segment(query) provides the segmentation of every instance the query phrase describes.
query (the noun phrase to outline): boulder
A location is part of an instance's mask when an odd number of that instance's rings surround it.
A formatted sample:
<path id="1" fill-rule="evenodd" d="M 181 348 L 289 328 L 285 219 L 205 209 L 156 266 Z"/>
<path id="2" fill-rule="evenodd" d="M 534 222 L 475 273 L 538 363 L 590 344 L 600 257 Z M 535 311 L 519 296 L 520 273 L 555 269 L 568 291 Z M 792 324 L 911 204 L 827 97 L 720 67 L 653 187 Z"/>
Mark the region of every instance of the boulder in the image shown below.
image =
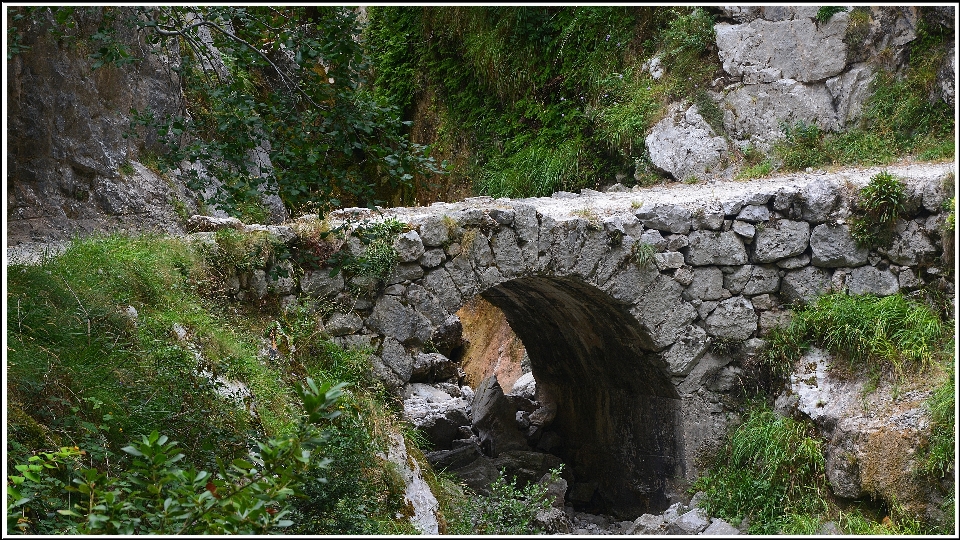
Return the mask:
<path id="1" fill-rule="evenodd" d="M 838 180 L 819 179 L 806 185 L 801 194 L 801 218 L 813 224 L 818 224 L 829 220 L 841 201 L 841 191 L 844 187 Z"/>
<path id="2" fill-rule="evenodd" d="M 411 383 L 404 387 L 403 417 L 424 433 L 435 449 L 449 450 L 452 446 L 452 441 L 460 437 L 460 427 L 470 425 L 469 413 L 470 409 L 469 403 L 463 398 L 455 398 L 443 391 L 423 383 Z"/>
<path id="3" fill-rule="evenodd" d="M 728 152 L 727 144 L 724 138 L 716 135 L 712 128 L 701 116 L 696 105 L 692 105 L 681 115 L 681 105 L 675 104 L 669 108 L 667 115 L 652 128 L 645 141 L 653 165 L 678 180 L 685 180 L 692 177 L 703 176 L 712 169 L 718 166 Z"/>
<path id="4" fill-rule="evenodd" d="M 516 380 L 510 392 L 512 394 L 524 397 L 528 399 L 534 399 L 536 394 L 536 382 L 532 373 L 525 373 Z"/>
<path id="5" fill-rule="evenodd" d="M 410 381 L 413 383 L 430 383 L 446 381 L 458 378 L 459 374 L 458 364 L 440 353 L 418 353 L 413 357 L 411 377 Z"/>
<path id="6" fill-rule="evenodd" d="M 643 514 L 634 521 L 631 526 L 626 529 L 624 535 L 660 535 L 667 534 L 666 523 L 662 515 Z"/>
<path id="7" fill-rule="evenodd" d="M 801 254 L 805 251 L 808 245 L 810 233 L 810 225 L 803 221 L 780 220 L 776 225 L 769 225 L 758 231 L 754 239 L 754 246 L 753 261 L 760 263 L 771 262 Z"/>
<path id="8" fill-rule="evenodd" d="M 709 517 L 702 509 L 695 508 L 681 515 L 667 525 L 667 534 L 674 535 L 698 535 L 710 525 Z"/>
<path id="9" fill-rule="evenodd" d="M 492 457 L 497 457 L 503 452 L 515 450 L 527 450 L 526 438 L 519 430 L 516 423 L 516 416 L 517 410 L 505 396 L 494 374 L 482 381 L 476 390 L 472 405 L 471 420 L 475 430 L 479 433 L 480 445 L 484 453 Z"/>
<path id="10" fill-rule="evenodd" d="M 441 246 L 449 240 L 449 228 L 446 221 L 443 216 L 429 216 L 419 225 L 419 235 L 422 245 L 429 247 L 436 247 Z"/>
<path id="11" fill-rule="evenodd" d="M 750 338 L 757 329 L 758 317 L 750 301 L 740 295 L 721 302 L 705 321 L 705 328 L 708 335 L 731 340 L 744 340 Z"/>
<path id="12" fill-rule="evenodd" d="M 427 317 L 414 309 L 401 303 L 394 295 L 383 295 L 377 301 L 371 314 L 367 319 L 368 327 L 382 335 L 391 337 L 405 344 L 418 345 L 424 344 L 431 339 L 434 329 Z"/>
<path id="13" fill-rule="evenodd" d="M 357 314 L 351 311 L 350 313 L 334 312 L 324 323 L 324 329 L 332 336 L 341 336 L 355 333 L 361 330 L 363 326 L 363 321 Z"/>
<path id="14" fill-rule="evenodd" d="M 812 263 L 817 266 L 833 268 L 840 267 L 855 267 L 867 264 L 868 250 L 857 246 L 847 225 L 839 225 L 822 224 L 815 226 L 810 236 L 810 245 L 812 253 Z"/>
<path id="15" fill-rule="evenodd" d="M 718 518 L 711 518 L 711 522 L 709 526 L 699 534 L 706 535 L 722 535 L 727 536 L 736 535 L 740 535 L 740 531 L 738 529 L 722 519 Z"/>

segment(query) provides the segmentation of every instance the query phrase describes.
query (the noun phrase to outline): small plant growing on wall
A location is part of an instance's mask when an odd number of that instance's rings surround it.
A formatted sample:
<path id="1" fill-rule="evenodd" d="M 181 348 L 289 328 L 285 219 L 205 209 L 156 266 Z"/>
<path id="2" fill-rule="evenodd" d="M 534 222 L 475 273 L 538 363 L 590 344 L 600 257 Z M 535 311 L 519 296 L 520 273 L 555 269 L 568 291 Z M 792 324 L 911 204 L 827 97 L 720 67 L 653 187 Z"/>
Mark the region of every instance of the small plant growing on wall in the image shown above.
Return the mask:
<path id="1" fill-rule="evenodd" d="M 851 227 L 851 233 L 858 246 L 873 249 L 888 245 L 892 239 L 895 222 L 903 211 L 906 200 L 905 187 L 903 182 L 889 173 L 885 171 L 873 176 L 868 185 L 860 190 L 854 205 L 854 210 L 857 214 L 853 219 Z"/>
<path id="2" fill-rule="evenodd" d="M 633 259 L 641 268 L 645 267 L 653 263 L 656 250 L 654 245 L 643 242 L 637 242 L 633 244 Z"/>

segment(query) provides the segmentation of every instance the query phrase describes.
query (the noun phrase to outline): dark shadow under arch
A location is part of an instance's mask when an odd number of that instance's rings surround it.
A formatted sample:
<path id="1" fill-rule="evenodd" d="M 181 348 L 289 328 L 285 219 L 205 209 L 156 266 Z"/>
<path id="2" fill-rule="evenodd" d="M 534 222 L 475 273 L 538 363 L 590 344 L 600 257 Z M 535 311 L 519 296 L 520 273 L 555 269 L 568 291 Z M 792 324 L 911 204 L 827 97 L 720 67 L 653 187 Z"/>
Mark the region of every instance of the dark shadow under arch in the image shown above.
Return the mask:
<path id="1" fill-rule="evenodd" d="M 632 519 L 645 512 L 661 512 L 667 505 L 666 491 L 668 479 L 675 476 L 680 462 L 678 455 L 679 397 L 662 360 L 651 352 L 651 338 L 629 311 L 601 290 L 573 279 L 537 276 L 514 279 L 486 290 L 480 295 L 503 311 L 510 325 L 526 347 L 539 391 L 545 391 L 557 405 L 557 415 L 551 427 L 561 436 L 562 444 L 556 452 L 569 466 L 575 483 L 596 484 L 596 489 L 585 509 L 603 511 Z"/>

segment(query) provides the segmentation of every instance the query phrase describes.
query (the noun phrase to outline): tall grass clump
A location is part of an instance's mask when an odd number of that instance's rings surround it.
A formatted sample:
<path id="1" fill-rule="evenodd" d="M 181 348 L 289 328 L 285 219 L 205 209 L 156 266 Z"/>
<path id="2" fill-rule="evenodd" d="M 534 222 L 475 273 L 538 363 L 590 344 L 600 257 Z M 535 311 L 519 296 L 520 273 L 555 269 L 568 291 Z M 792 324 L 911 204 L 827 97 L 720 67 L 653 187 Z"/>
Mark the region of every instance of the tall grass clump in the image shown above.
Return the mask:
<path id="1" fill-rule="evenodd" d="M 490 494 L 483 496 L 471 496 L 465 493 L 458 510 L 452 517 L 449 533 L 454 534 L 524 535 L 541 534 L 545 532 L 535 519 L 538 512 L 549 508 L 553 502 L 547 495 L 548 483 L 538 483 L 532 482 L 523 487 L 518 486 L 516 479 L 508 481 L 502 474 L 490 485 Z M 551 482 L 560 478 L 561 468 L 550 470 Z"/>
<path id="2" fill-rule="evenodd" d="M 767 357 L 772 364 L 780 366 L 782 373 L 812 345 L 823 347 L 835 355 L 851 370 L 870 368 L 890 369 L 901 375 L 905 367 L 922 368 L 930 365 L 943 337 L 943 326 L 937 315 L 926 306 L 897 294 L 885 297 L 834 293 L 821 296 L 813 303 L 797 311 L 788 326 L 772 331 Z"/>
<path id="3" fill-rule="evenodd" d="M 859 190 L 854 205 L 854 211 L 855 215 L 851 223 L 851 234 L 858 246 L 873 249 L 886 246 L 891 240 L 896 221 L 905 210 L 906 198 L 905 186 L 903 181 L 884 171 L 873 176 L 867 186 Z"/>
<path id="4" fill-rule="evenodd" d="M 810 529 L 809 524 L 815 517 L 826 512 L 827 506 L 823 496 L 826 485 L 821 441 L 813 436 L 811 426 L 777 414 L 764 404 L 757 404 L 750 409 L 744 422 L 733 431 L 705 474 L 696 481 L 694 488 L 707 494 L 703 503 L 708 513 L 737 523 L 745 518 L 749 518 L 749 534 L 799 533 Z"/>

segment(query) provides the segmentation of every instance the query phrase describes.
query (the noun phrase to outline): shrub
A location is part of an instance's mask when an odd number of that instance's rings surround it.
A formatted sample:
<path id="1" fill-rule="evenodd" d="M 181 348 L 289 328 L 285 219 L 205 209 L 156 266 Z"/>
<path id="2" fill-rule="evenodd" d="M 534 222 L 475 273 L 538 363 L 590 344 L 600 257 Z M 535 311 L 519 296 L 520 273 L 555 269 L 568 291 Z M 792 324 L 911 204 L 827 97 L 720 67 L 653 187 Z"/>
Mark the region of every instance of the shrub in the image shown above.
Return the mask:
<path id="1" fill-rule="evenodd" d="M 848 11 L 846 7 L 838 6 L 823 6 L 818 9 L 815 19 L 818 24 L 822 24 L 828 22 L 831 17 L 835 14 Z"/>
<path id="2" fill-rule="evenodd" d="M 237 458 L 228 463 L 220 462 L 218 475 L 178 464 L 185 456 L 169 438 L 154 431 L 122 449 L 132 458 L 129 467 L 112 474 L 89 468 L 78 469 L 83 450 L 68 447 L 31 457 L 27 464 L 15 467 L 22 475 L 11 476 L 8 491 L 8 519 L 18 531 L 69 534 L 242 534 L 264 533 L 290 526 L 288 499 L 299 492 L 304 471 L 313 463 L 325 468 L 330 460 L 316 461 L 315 452 L 328 438 L 316 426 L 340 415 L 333 409 L 343 385 L 324 384 L 318 387 L 311 378 L 300 392 L 306 412 L 295 433 L 257 443 L 258 450 L 252 451 L 247 459 Z"/>
<path id="3" fill-rule="evenodd" d="M 823 165 L 830 161 L 823 145 L 821 129 L 815 124 L 808 124 L 801 121 L 791 126 L 785 124 L 781 126 L 784 136 L 782 140 L 775 143 L 774 149 L 786 168 L 796 170 Z"/>
<path id="4" fill-rule="evenodd" d="M 851 233 L 858 246 L 874 249 L 888 245 L 891 240 L 895 223 L 904 210 L 906 198 L 904 183 L 892 175 L 884 171 L 873 176 L 868 184 L 859 191 L 854 206 L 855 215 L 851 224 Z"/>
<path id="5" fill-rule="evenodd" d="M 521 489 L 516 484 L 516 479 L 508 483 L 502 473 L 490 486 L 490 494 L 486 496 L 469 498 L 465 502 L 461 515 L 456 517 L 452 534 L 474 534 L 515 535 L 544 534 L 543 530 L 535 521 L 537 513 L 550 507 L 553 502 L 546 497 L 548 484 L 530 483 Z M 561 468 L 550 470 L 552 482 L 560 477 Z"/>

